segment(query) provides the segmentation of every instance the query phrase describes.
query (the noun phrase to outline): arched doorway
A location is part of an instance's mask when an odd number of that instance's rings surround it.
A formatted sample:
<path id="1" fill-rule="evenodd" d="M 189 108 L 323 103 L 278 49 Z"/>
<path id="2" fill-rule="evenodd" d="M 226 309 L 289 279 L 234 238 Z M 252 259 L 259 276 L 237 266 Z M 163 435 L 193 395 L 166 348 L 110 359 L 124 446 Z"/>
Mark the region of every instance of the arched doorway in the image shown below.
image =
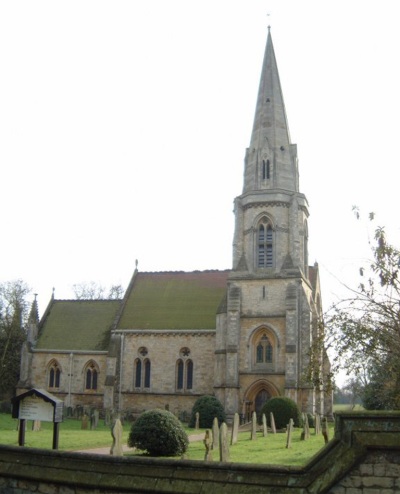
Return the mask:
<path id="1" fill-rule="evenodd" d="M 243 397 L 242 416 L 242 420 L 247 422 L 251 420 L 251 416 L 254 411 L 260 416 L 260 412 L 265 402 L 274 397 L 280 395 L 279 391 L 275 385 L 266 379 L 264 378 L 256 381 L 251 384 L 244 393 Z"/>
<path id="2" fill-rule="evenodd" d="M 270 399 L 271 397 L 270 393 L 265 389 L 261 389 L 257 394 L 255 398 L 255 409 L 257 416 L 260 416 L 261 412 L 261 410 L 266 401 Z"/>

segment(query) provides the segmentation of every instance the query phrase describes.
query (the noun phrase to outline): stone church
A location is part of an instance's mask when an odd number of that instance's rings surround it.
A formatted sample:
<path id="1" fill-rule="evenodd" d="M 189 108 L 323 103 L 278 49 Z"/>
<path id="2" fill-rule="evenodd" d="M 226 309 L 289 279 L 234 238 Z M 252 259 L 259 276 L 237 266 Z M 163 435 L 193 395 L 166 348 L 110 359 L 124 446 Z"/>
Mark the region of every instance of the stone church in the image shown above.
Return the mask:
<path id="1" fill-rule="evenodd" d="M 302 411 L 332 414 L 332 397 L 323 387 L 315 388 L 306 378 L 310 347 L 317 337 L 322 313 L 318 265 L 308 266 L 308 203 L 304 194 L 300 192 L 297 147 L 291 143 L 282 92 L 271 35 L 268 31 L 250 145 L 245 154 L 243 191 L 234 201 L 235 226 L 232 269 L 188 272 L 141 272 L 136 268 L 122 300 L 56 300 L 53 295 L 40 321 L 36 299 L 31 308 L 26 341 L 22 349 L 21 370 L 18 394 L 32 387 L 44 389 L 63 400 L 66 407 L 80 406 L 129 412 L 134 415 L 155 407 L 167 408 L 179 416 L 190 411 L 197 398 L 206 394 L 214 394 L 224 406 L 229 420 L 236 412 L 247 418 L 271 397 L 286 396 L 296 400 Z M 329 360 L 322 349 L 320 371 L 322 378 L 330 371 Z"/>

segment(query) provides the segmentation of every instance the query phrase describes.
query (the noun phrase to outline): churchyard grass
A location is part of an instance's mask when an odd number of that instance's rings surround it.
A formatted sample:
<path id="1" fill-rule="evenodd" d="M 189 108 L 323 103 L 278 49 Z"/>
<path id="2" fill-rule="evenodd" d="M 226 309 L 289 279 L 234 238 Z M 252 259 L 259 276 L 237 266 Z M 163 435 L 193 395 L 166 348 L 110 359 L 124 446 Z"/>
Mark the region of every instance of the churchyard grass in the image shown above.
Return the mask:
<path id="1" fill-rule="evenodd" d="M 59 439 L 59 450 L 81 450 L 105 447 L 110 447 L 112 443 L 112 438 L 109 426 L 104 425 L 104 421 L 100 420 L 96 430 L 81 430 L 81 421 L 72 419 L 67 419 L 60 424 Z M 41 422 L 41 431 L 32 431 L 32 421 L 27 421 L 27 426 L 25 436 L 25 446 L 49 449 L 52 447 L 53 430 L 53 423 L 47 422 Z M 18 445 L 17 419 L 12 419 L 10 414 L 0 414 L 0 444 L 14 445 Z M 129 431 L 131 425 L 125 424 L 122 440 L 124 445 L 126 444 Z"/>
<path id="2" fill-rule="evenodd" d="M 257 440 L 250 441 L 250 431 L 240 432 L 238 436 L 238 443 L 229 448 L 231 462 L 301 466 L 306 464 L 325 444 L 322 435 L 315 436 L 311 428 L 311 438 L 305 441 L 300 440 L 302 429 L 295 429 L 290 449 L 286 449 L 286 433 L 269 434 L 264 438 L 260 432 L 257 433 Z M 81 430 L 81 422 L 73 419 L 66 419 L 60 426 L 59 449 L 72 451 L 111 447 L 112 439 L 109 426 L 104 425 L 104 421 L 100 420 L 96 430 Z M 41 431 L 31 431 L 32 422 L 28 420 L 24 446 L 50 449 L 52 445 L 53 423 L 41 422 Z M 10 414 L 0 414 L 0 443 L 6 445 L 18 445 L 17 420 L 11 418 Z M 205 448 L 202 440 L 190 443 L 186 458 L 192 460 L 204 460 Z M 131 423 L 125 423 L 123 430 L 122 443 L 126 445 Z M 204 435 L 205 431 L 185 428 L 188 435 Z M 219 461 L 219 449 L 212 451 L 213 461 Z M 125 453 L 125 455 L 142 455 L 142 452 L 138 451 L 134 453 Z M 333 423 L 330 430 L 329 437 L 333 438 Z"/>

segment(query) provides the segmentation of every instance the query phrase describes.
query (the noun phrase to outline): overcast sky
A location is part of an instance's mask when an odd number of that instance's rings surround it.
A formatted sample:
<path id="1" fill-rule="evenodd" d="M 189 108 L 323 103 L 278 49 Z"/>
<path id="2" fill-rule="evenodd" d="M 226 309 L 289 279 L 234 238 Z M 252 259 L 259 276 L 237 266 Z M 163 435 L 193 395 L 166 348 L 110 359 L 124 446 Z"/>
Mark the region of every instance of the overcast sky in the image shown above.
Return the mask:
<path id="1" fill-rule="evenodd" d="M 366 224 L 355 221 L 350 208 L 356 203 L 365 213 L 376 211 L 378 224 L 386 225 L 393 241 L 399 242 L 399 167 L 398 149 L 400 102 L 399 30 L 400 4 L 397 0 L 305 1 L 229 0 L 33 1 L 1 1 L 0 6 L 0 103 L 1 229 L 0 282 L 22 278 L 38 295 L 40 313 L 46 308 L 54 286 L 56 298 L 71 298 L 74 283 L 94 281 L 104 285 L 121 284 L 126 288 L 138 258 L 140 271 L 231 269 L 233 228 L 233 198 L 241 193 L 245 149 L 249 144 L 267 30 L 270 23 L 293 143 L 298 145 L 301 192 L 305 193 L 310 205 L 309 234 L 310 262 L 320 263 L 324 309 L 342 293 L 338 280 L 357 283 L 358 267 L 368 252 Z"/>

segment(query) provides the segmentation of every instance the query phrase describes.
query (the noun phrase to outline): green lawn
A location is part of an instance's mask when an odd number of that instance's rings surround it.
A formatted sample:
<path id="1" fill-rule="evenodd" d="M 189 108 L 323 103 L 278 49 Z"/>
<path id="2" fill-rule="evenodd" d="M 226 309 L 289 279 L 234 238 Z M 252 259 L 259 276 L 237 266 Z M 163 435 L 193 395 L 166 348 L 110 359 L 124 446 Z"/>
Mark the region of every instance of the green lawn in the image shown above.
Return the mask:
<path id="1" fill-rule="evenodd" d="M 230 461 L 235 462 L 292 465 L 298 466 L 303 465 L 325 445 L 322 435 L 315 436 L 311 428 L 311 438 L 306 441 L 300 441 L 301 429 L 295 429 L 290 450 L 286 448 L 286 434 L 269 434 L 264 438 L 260 432 L 256 441 L 250 441 L 250 432 L 243 432 L 239 434 L 238 444 L 230 447 Z M 109 427 L 100 420 L 98 428 L 94 430 L 81 430 L 81 422 L 73 419 L 67 419 L 60 424 L 59 443 L 59 449 L 73 451 L 105 447 L 111 447 L 112 439 Z M 28 421 L 25 437 L 25 447 L 52 448 L 53 423 L 42 422 L 40 431 L 32 431 L 32 422 Z M 18 445 L 17 421 L 7 414 L 0 414 L 0 443 L 6 445 Z M 202 441 L 190 442 L 186 458 L 194 460 L 204 460 L 205 448 Z M 123 443 L 126 445 L 130 424 L 125 424 L 123 431 Z M 219 461 L 219 450 L 213 450 L 213 461 Z M 188 434 L 197 434 L 205 432 L 191 429 L 185 429 Z M 329 435 L 333 437 L 333 424 Z M 138 451 L 134 453 L 141 456 L 142 452 Z"/>

